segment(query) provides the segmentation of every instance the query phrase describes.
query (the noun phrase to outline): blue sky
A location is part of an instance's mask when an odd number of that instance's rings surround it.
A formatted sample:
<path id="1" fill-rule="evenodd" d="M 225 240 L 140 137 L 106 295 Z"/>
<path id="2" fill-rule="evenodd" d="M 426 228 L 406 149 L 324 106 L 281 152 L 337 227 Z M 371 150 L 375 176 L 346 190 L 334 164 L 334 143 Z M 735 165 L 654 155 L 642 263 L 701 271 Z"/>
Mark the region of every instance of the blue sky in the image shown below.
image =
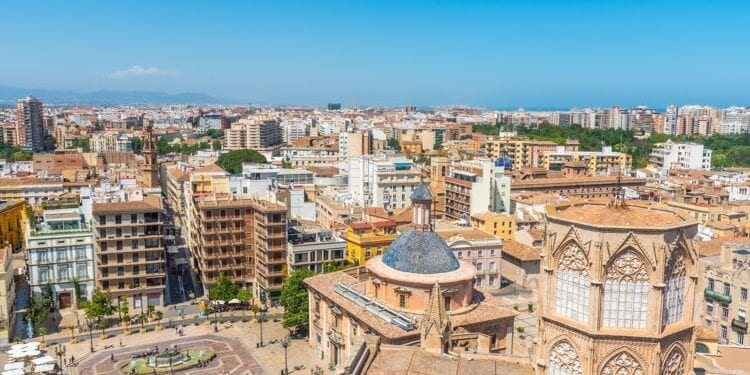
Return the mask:
<path id="1" fill-rule="evenodd" d="M 92 90 L 147 90 L 171 92 L 203 92 L 253 103 L 318 105 L 337 100 L 346 105 L 444 105 L 459 104 L 501 108 L 543 108 L 581 106 L 692 104 L 750 105 L 750 28 L 747 24 L 750 1 L 701 2 L 676 1 L 465 1 L 314 1 L 238 2 L 214 1 L 44 1 L 3 3 L 0 36 L 4 42 L 0 62 L 0 84 L 34 88 Z"/>

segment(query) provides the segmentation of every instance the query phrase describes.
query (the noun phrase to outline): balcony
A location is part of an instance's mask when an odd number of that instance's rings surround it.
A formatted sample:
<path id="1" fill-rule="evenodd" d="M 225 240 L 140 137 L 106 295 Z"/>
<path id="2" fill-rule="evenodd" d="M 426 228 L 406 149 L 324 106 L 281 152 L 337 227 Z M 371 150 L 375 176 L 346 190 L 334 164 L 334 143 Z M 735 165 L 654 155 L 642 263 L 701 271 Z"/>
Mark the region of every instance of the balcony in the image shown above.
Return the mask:
<path id="1" fill-rule="evenodd" d="M 715 291 L 711 289 L 707 288 L 706 290 L 705 288 L 704 295 L 705 299 L 710 300 L 714 300 L 722 303 L 727 304 L 731 303 L 732 299 L 731 296 Z"/>
<path id="2" fill-rule="evenodd" d="M 341 332 L 340 332 L 336 329 L 332 327 L 329 327 L 328 336 L 330 341 L 337 345 L 343 345 L 344 343 L 344 338 Z"/>
<path id="3" fill-rule="evenodd" d="M 731 323 L 732 327 L 737 331 L 743 333 L 747 333 L 748 326 L 748 322 L 742 319 L 736 318 L 734 318 Z"/>

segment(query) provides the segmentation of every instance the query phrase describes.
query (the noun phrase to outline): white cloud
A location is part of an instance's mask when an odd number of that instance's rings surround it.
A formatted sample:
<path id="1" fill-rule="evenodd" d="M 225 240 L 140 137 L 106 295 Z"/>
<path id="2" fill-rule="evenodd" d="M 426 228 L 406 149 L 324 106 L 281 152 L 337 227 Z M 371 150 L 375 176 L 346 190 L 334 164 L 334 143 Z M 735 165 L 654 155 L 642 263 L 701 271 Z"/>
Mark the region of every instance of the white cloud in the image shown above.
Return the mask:
<path id="1" fill-rule="evenodd" d="M 138 77 L 155 76 L 174 75 L 175 73 L 174 71 L 166 70 L 156 67 L 144 67 L 140 65 L 134 65 L 128 69 L 120 70 L 116 71 L 106 75 L 107 78 L 114 79 L 121 79 L 129 77 Z"/>

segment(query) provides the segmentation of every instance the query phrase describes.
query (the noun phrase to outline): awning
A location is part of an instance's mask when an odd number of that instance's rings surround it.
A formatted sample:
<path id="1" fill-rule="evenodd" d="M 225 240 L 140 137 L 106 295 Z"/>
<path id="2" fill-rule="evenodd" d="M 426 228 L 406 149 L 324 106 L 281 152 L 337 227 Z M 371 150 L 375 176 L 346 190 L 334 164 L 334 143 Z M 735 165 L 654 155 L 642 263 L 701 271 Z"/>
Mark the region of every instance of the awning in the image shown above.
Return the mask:
<path id="1" fill-rule="evenodd" d="M 212 299 L 211 304 L 217 305 L 221 305 L 225 304 L 225 301 L 221 300 L 213 300 Z"/>
<path id="2" fill-rule="evenodd" d="M 231 304 L 240 304 L 241 302 L 240 300 L 235 298 L 235 299 L 230 300 L 228 303 Z"/>
<path id="3" fill-rule="evenodd" d="M 47 363 L 54 363 L 55 361 L 56 360 L 52 357 L 48 355 L 46 355 L 39 358 L 37 358 L 31 361 L 33 364 L 37 365 L 41 365 Z"/>
<path id="4" fill-rule="evenodd" d="M 36 373 L 42 373 L 53 372 L 55 369 L 55 364 L 43 364 L 45 365 L 41 365 L 35 366 L 34 371 Z"/>
<path id="5" fill-rule="evenodd" d="M 177 246 L 168 246 L 167 248 L 167 252 L 170 253 L 174 254 L 175 253 L 179 253 L 179 250 Z"/>
<path id="6" fill-rule="evenodd" d="M 4 371 L 3 370 L 2 375 L 24 375 L 25 373 L 23 369 L 15 369 L 13 370 Z"/>
<path id="7" fill-rule="evenodd" d="M 24 367 L 24 363 L 22 362 L 17 362 L 13 363 L 6 363 L 4 366 L 4 371 L 7 371 L 17 369 L 23 369 Z"/>

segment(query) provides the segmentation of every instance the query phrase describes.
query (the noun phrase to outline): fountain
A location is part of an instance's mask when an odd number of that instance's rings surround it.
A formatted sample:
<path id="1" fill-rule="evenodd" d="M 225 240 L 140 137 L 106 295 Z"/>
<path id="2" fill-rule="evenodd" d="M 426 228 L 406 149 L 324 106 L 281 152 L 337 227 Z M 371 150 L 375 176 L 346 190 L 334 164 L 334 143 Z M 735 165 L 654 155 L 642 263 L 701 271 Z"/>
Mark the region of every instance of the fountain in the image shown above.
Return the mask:
<path id="1" fill-rule="evenodd" d="M 155 354 L 150 354 L 139 358 L 135 358 L 120 367 L 120 371 L 124 374 L 151 374 L 156 373 L 158 374 L 184 370 L 191 368 L 197 365 L 199 361 L 205 361 L 209 360 L 215 356 L 214 352 L 208 349 L 179 349 L 176 347 L 172 347 Z"/>

